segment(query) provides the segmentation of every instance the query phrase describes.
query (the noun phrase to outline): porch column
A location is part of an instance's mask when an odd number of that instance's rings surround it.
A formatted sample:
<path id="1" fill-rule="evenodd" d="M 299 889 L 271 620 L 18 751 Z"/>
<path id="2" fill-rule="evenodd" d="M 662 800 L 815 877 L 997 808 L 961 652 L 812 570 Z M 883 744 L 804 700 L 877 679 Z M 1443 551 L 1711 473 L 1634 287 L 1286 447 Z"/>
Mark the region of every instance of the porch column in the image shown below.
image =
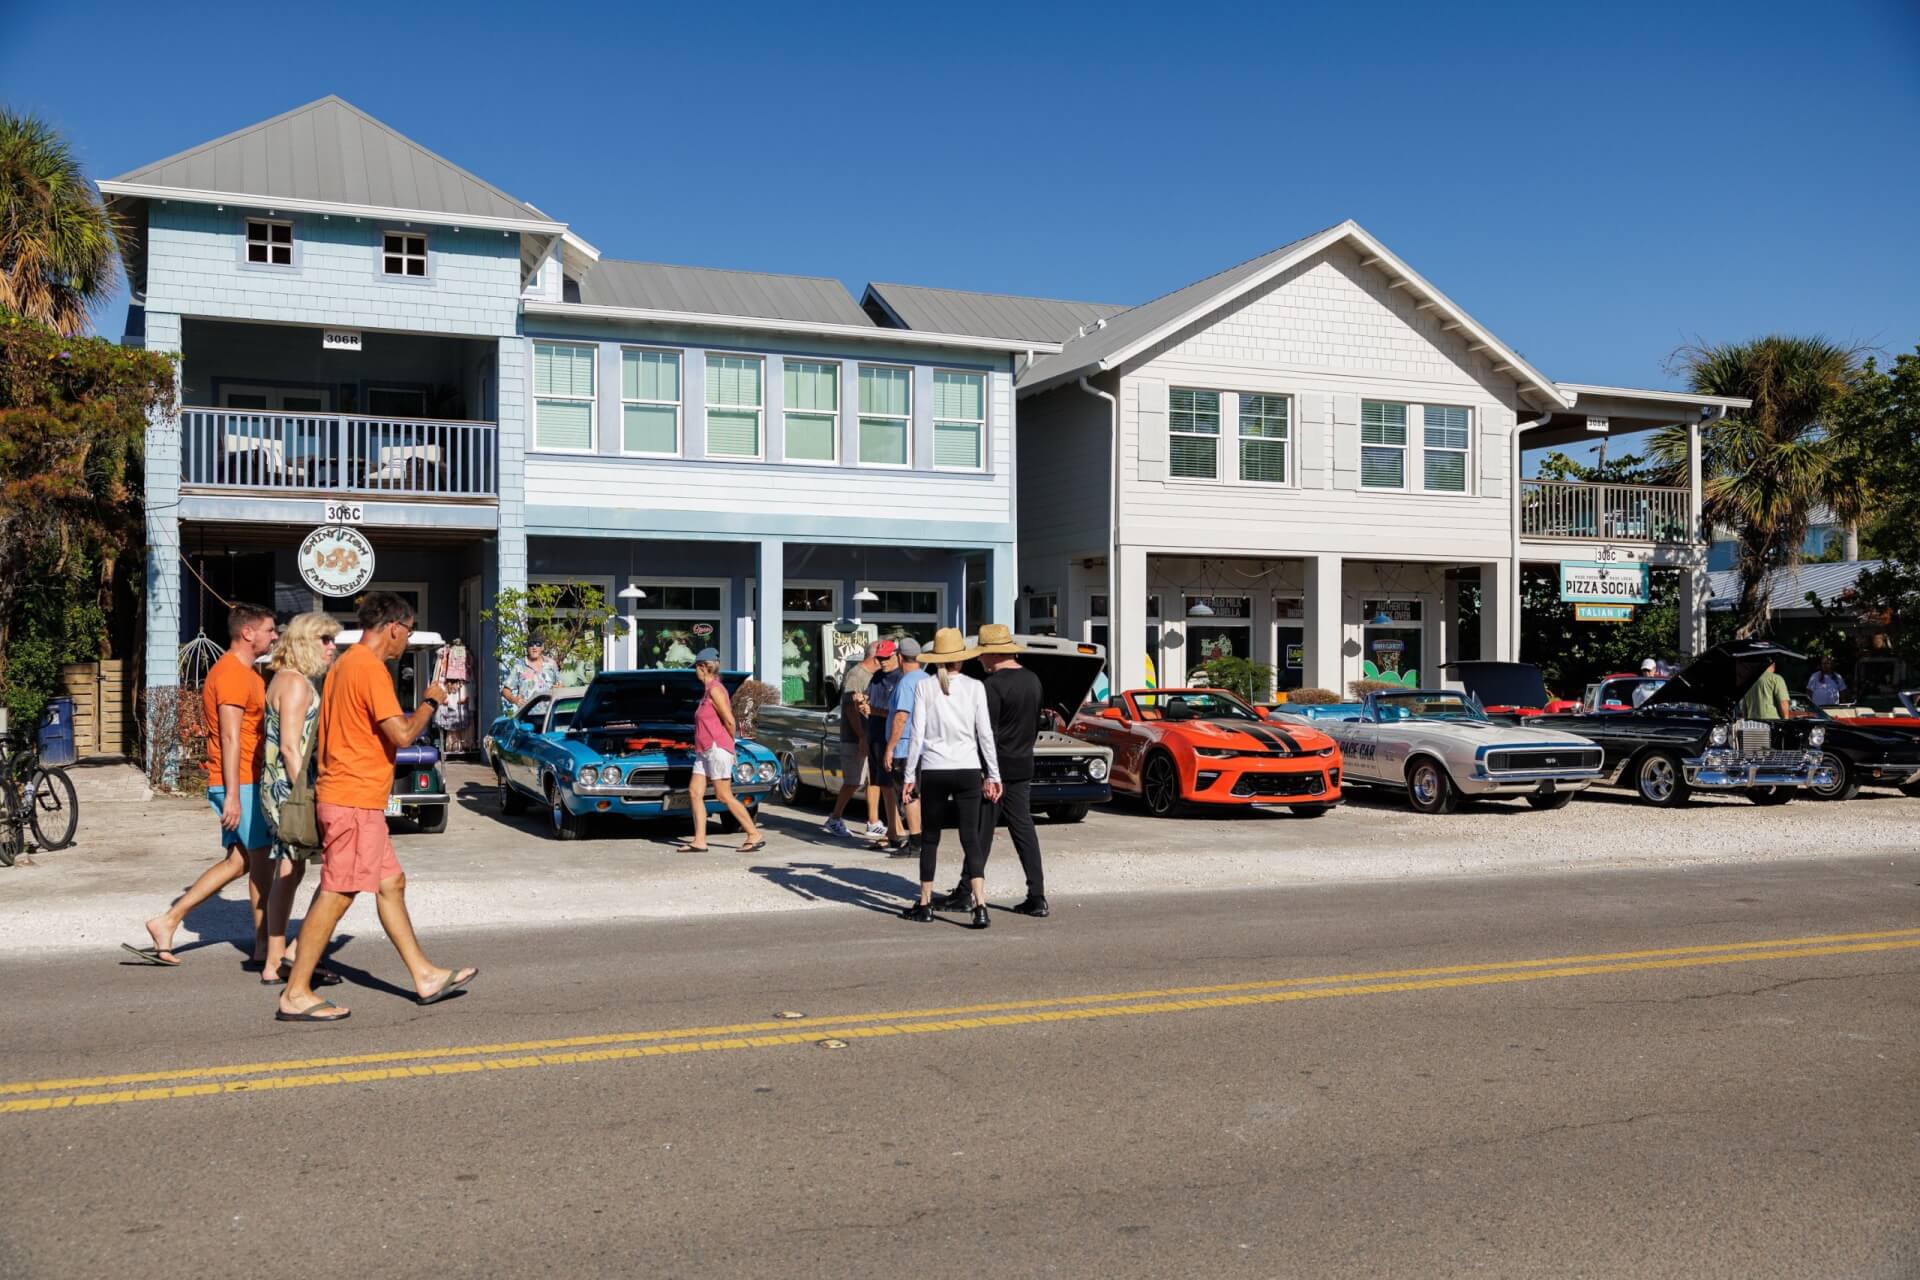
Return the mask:
<path id="1" fill-rule="evenodd" d="M 1018 588 L 1015 549 L 1012 544 L 995 544 L 988 553 L 986 569 L 986 618 L 966 618 L 966 629 L 977 635 L 980 626 L 990 623 L 1001 623 L 1017 630 L 1016 607 Z"/>
<path id="2" fill-rule="evenodd" d="M 1518 611 L 1517 576 L 1514 562 L 1510 558 L 1481 563 L 1480 656 L 1482 660 L 1512 661 L 1517 658 L 1517 617 Z"/>
<path id="3" fill-rule="evenodd" d="M 1692 541 L 1709 544 L 1712 539 L 1711 530 L 1705 527 L 1702 514 L 1703 496 L 1703 474 L 1701 440 L 1701 425 L 1697 417 L 1688 422 L 1688 453 L 1690 504 L 1689 522 L 1692 532 Z"/>
<path id="4" fill-rule="evenodd" d="M 1146 632 L 1148 625 L 1147 550 L 1139 546 L 1121 546 L 1117 549 L 1117 571 L 1109 574 L 1109 684 L 1115 692 L 1142 687 L 1146 682 Z M 1164 682 L 1163 673 L 1156 673 L 1156 678 Z"/>
<path id="5" fill-rule="evenodd" d="M 756 576 L 758 584 L 759 602 L 754 639 L 755 659 L 752 667 L 758 679 L 778 690 L 783 685 L 783 656 L 784 540 L 779 538 L 763 538 L 758 541 Z"/>
<path id="6" fill-rule="evenodd" d="M 1304 557 L 1303 586 L 1305 657 L 1304 685 L 1323 688 L 1345 698 L 1344 662 L 1342 557 L 1336 554 L 1316 553 Z"/>
<path id="7" fill-rule="evenodd" d="M 151 419 L 146 432 L 144 465 L 146 554 L 145 687 L 150 691 L 177 687 L 183 568 L 180 553 L 178 510 L 182 461 L 181 426 L 177 417 L 158 415 Z M 146 349 L 172 353 L 181 351 L 181 322 L 178 314 L 148 313 L 145 317 Z M 150 753 L 156 744 L 177 742 L 174 724 L 159 722 L 174 704 L 168 698 L 150 698 L 146 739 Z M 161 763 L 148 758 L 149 776 L 153 778 L 156 764 L 168 786 L 176 780 L 178 761 L 171 758 Z M 224 617 L 210 632 L 225 643 Z M 176 372 L 175 404 L 180 399 Z"/>
<path id="8" fill-rule="evenodd" d="M 1457 571 L 1446 573 L 1443 585 L 1441 663 L 1461 661 L 1463 637 L 1460 614 L 1463 586 Z M 1439 663 L 1431 664 L 1438 670 Z"/>
<path id="9" fill-rule="evenodd" d="M 1704 566 L 1696 565 L 1679 570 L 1682 576 L 1678 598 L 1678 649 L 1681 659 L 1692 659 L 1707 649 L 1709 585 L 1708 576 Z"/>
<path id="10" fill-rule="evenodd" d="M 528 405 L 527 350 L 523 337 L 503 337 L 498 342 L 497 445 L 498 521 L 497 557 L 498 575 L 497 591 L 524 591 L 527 586 L 528 562 L 525 522 L 525 461 Z"/>

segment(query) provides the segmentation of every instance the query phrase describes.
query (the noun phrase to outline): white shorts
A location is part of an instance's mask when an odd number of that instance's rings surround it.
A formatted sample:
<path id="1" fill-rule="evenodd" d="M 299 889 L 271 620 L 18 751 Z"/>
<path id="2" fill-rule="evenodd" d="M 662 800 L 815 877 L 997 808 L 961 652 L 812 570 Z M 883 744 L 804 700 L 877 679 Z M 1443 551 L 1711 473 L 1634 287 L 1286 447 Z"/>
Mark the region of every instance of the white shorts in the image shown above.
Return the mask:
<path id="1" fill-rule="evenodd" d="M 696 753 L 692 766 L 692 773 L 710 778 L 731 782 L 736 758 L 734 753 L 715 747 Z"/>

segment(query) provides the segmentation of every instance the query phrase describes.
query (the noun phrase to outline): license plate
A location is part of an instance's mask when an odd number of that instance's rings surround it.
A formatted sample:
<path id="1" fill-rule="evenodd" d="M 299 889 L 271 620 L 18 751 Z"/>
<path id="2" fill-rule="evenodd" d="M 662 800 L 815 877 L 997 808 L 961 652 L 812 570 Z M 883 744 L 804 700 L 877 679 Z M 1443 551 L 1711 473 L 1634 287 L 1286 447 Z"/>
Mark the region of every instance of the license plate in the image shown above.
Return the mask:
<path id="1" fill-rule="evenodd" d="M 690 798 L 686 792 L 668 792 L 663 799 L 663 811 L 669 812 L 678 811 L 691 811 L 691 803 Z"/>
<path id="2" fill-rule="evenodd" d="M 384 814 L 389 817 L 398 817 L 403 813 L 399 796 L 390 795 L 387 801 Z"/>

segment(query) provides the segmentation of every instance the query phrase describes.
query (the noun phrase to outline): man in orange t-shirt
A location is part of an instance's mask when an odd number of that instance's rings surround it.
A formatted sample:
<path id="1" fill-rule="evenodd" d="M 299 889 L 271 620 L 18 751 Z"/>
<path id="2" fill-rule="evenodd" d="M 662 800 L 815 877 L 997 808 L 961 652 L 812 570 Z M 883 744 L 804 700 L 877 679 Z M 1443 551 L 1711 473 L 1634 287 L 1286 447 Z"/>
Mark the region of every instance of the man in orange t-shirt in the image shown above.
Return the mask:
<path id="1" fill-rule="evenodd" d="M 261 767 L 265 685 L 254 664 L 272 648 L 278 631 L 272 611 L 253 604 L 232 605 L 228 618 L 229 648 L 208 673 L 201 692 L 207 743 L 208 798 L 219 820 L 224 858 L 206 871 L 163 913 L 144 923 L 153 945 L 145 948 L 122 946 L 151 965 L 174 966 L 180 962 L 171 947 L 173 936 L 188 914 L 234 880 L 247 875 L 255 931 L 253 957 L 262 962 L 266 951 L 264 908 L 275 870 L 269 855 L 273 837 L 257 799 L 257 781 Z"/>
<path id="2" fill-rule="evenodd" d="M 391 592 L 371 592 L 357 610 L 362 637 L 334 662 L 323 689 L 318 728 L 316 810 L 324 848 L 320 886 L 304 920 L 292 973 L 276 1007 L 278 1021 L 335 1022 L 349 1017 L 349 1010 L 316 996 L 311 989 L 316 968 L 340 919 L 358 893 L 374 892 L 381 924 L 412 975 L 419 1004 L 432 1004 L 469 983 L 478 971 L 471 967 L 452 970 L 433 966 L 418 943 L 405 902 L 405 880 L 386 827 L 385 808 L 391 788 L 397 750 L 417 739 L 447 696 L 444 687 L 434 683 L 411 715 L 402 713 L 386 663 L 405 654 L 416 621 L 409 605 Z"/>

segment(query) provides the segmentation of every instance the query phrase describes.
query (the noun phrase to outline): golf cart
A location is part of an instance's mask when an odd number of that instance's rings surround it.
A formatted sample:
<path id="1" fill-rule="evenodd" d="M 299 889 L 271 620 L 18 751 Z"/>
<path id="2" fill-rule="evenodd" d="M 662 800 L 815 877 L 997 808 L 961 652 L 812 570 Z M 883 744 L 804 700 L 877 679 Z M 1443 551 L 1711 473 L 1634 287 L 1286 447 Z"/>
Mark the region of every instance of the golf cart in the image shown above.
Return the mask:
<path id="1" fill-rule="evenodd" d="M 435 834 L 445 832 L 451 803 L 441 770 L 440 728 L 430 722 L 421 740 L 396 752 L 394 779 L 385 810 L 387 818 L 402 818 L 424 833 Z M 413 707 L 432 682 L 435 655 L 446 643 L 437 631 L 414 630 L 406 654 L 385 663 L 394 678 L 396 694 L 404 711 Z M 362 633 L 357 628 L 340 631 L 335 639 L 340 653 L 360 640 Z"/>

